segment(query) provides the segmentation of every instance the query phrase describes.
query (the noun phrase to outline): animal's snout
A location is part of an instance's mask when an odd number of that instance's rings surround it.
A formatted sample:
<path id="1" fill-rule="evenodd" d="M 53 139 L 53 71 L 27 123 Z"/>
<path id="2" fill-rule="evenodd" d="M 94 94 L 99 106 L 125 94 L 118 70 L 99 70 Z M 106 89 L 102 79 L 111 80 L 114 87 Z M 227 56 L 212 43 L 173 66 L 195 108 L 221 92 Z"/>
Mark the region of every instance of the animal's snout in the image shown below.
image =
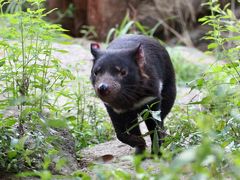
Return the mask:
<path id="1" fill-rule="evenodd" d="M 99 84 L 99 85 L 97 89 L 98 93 L 102 96 L 105 96 L 109 94 L 110 93 L 110 89 L 108 84 L 103 83 Z"/>

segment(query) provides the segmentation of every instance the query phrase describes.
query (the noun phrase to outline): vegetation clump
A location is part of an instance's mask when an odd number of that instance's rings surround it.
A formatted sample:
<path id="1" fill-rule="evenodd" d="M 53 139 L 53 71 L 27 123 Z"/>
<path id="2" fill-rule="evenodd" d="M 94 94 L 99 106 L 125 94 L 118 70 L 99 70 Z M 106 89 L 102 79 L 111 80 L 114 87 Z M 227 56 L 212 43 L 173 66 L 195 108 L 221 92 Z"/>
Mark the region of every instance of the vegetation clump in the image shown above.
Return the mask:
<path id="1" fill-rule="evenodd" d="M 93 92 L 89 92 L 84 91 L 84 87 L 88 85 L 86 80 L 79 76 L 77 67 L 63 67 L 59 59 L 55 58 L 53 52 L 67 53 L 65 51 L 54 47 L 53 42 L 65 37 L 63 34 L 64 30 L 58 25 L 46 22 L 46 17 L 51 11 L 47 12 L 43 5 L 45 0 L 8 1 L 0 0 L 0 25 L 1 29 L 0 34 L 0 92 L 0 171 L 5 172 L 19 172 L 29 170 L 46 170 L 50 173 L 49 169 L 53 169 L 58 172 L 66 163 L 66 157 L 62 157 L 61 150 L 63 149 L 61 141 L 66 141 L 65 137 L 71 132 L 74 137 L 73 143 L 66 148 L 70 150 L 76 151 L 91 144 L 98 143 L 111 138 L 111 132 L 110 127 L 107 122 L 103 120 L 104 115 L 96 117 L 96 113 L 101 114 L 100 108 L 96 107 L 94 100 L 85 100 Z M 103 136 L 107 131 L 110 136 Z"/>

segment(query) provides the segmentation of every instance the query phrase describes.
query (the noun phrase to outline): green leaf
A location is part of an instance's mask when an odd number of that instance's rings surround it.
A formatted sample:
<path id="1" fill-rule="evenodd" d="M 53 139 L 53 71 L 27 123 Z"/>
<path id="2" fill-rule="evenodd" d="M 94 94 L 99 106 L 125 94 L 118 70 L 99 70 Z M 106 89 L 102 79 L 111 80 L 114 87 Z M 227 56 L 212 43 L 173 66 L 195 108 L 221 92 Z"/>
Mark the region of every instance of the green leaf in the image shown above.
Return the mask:
<path id="1" fill-rule="evenodd" d="M 135 22 L 136 27 L 138 28 L 141 33 L 147 35 L 147 33 L 146 29 L 141 23 L 137 22 Z"/>
<path id="2" fill-rule="evenodd" d="M 28 166 L 31 166 L 31 159 L 27 156 L 25 156 L 25 161 L 27 162 Z"/>
<path id="3" fill-rule="evenodd" d="M 63 166 L 66 165 L 67 161 L 65 158 L 61 158 L 57 161 L 56 166 L 56 170 L 60 171 Z"/>
<path id="4" fill-rule="evenodd" d="M 150 113 L 149 110 L 145 110 L 142 116 L 143 118 L 143 120 L 147 120 L 147 118 L 148 118 Z"/>
<path id="5" fill-rule="evenodd" d="M 209 96 L 207 96 L 203 98 L 201 102 L 203 104 L 208 104 L 211 100 L 212 98 Z"/>
<path id="6" fill-rule="evenodd" d="M 118 169 L 114 172 L 114 173 L 116 177 L 116 179 L 132 179 L 130 174 L 128 172 Z"/>
<path id="7" fill-rule="evenodd" d="M 227 38 L 228 41 L 239 41 L 240 40 L 240 36 L 235 36 Z"/>
<path id="8" fill-rule="evenodd" d="M 9 151 L 8 151 L 7 155 L 9 159 L 12 159 L 16 157 L 17 155 L 17 151 L 13 150 Z"/>
<path id="9" fill-rule="evenodd" d="M 0 67 L 4 65 L 6 61 L 7 58 L 1 58 L 0 61 Z"/>
<path id="10" fill-rule="evenodd" d="M 24 146 L 26 141 L 28 137 L 29 136 L 25 136 L 19 139 L 17 144 L 15 146 L 16 149 L 19 150 L 24 150 Z"/>
<path id="11" fill-rule="evenodd" d="M 219 46 L 218 45 L 217 43 L 211 43 L 208 45 L 208 49 L 214 49 Z"/>
<path id="12" fill-rule="evenodd" d="M 233 26 L 227 26 L 227 30 L 229 30 L 229 31 L 238 33 L 239 31 L 239 29 L 237 27 Z"/>
<path id="13" fill-rule="evenodd" d="M 157 129 L 155 128 L 154 132 L 153 143 L 152 141 L 153 145 L 152 143 L 153 148 L 152 146 L 153 150 L 153 153 L 157 155 L 159 152 L 160 151 L 159 146 L 159 138 Z"/>
<path id="14" fill-rule="evenodd" d="M 48 154 L 52 156 L 52 155 L 56 155 L 60 152 L 59 151 L 55 149 L 52 149 L 48 151 Z"/>
<path id="15" fill-rule="evenodd" d="M 200 18 L 199 17 L 198 22 L 204 22 L 209 19 L 207 17 L 206 15 L 205 17 Z"/>
<path id="16" fill-rule="evenodd" d="M 235 18 L 235 16 L 233 12 L 229 9 L 226 10 L 228 15 L 231 19 Z"/>
<path id="17" fill-rule="evenodd" d="M 201 78 L 197 80 L 197 85 L 198 87 L 202 87 L 204 83 L 204 79 L 202 78 Z"/>
<path id="18" fill-rule="evenodd" d="M 50 119 L 52 120 L 47 120 L 47 122 L 48 126 L 56 128 L 66 128 L 67 127 L 67 123 L 66 120 L 56 119 Z"/>
<path id="19" fill-rule="evenodd" d="M 211 101 L 211 97 L 207 96 L 205 97 L 200 101 L 188 103 L 191 104 L 207 104 Z"/>
<path id="20" fill-rule="evenodd" d="M 9 127 L 13 126 L 17 121 L 17 120 L 13 118 L 8 118 L 10 119 L 6 119 L 4 122 L 4 126 Z"/>
<path id="21" fill-rule="evenodd" d="M 78 118 L 77 117 L 72 115 L 73 116 L 68 116 L 66 119 L 69 121 L 74 121 Z"/>
<path id="22" fill-rule="evenodd" d="M 133 21 L 128 22 L 126 25 L 125 25 L 123 29 L 121 29 L 121 32 L 120 30 L 119 36 L 127 34 L 132 26 L 135 22 Z"/>
<path id="23" fill-rule="evenodd" d="M 43 169 L 48 169 L 49 166 L 51 162 L 51 158 L 49 156 L 45 156 L 44 159 L 44 161 L 42 165 L 43 167 Z"/>
<path id="24" fill-rule="evenodd" d="M 52 180 L 52 175 L 50 171 L 46 170 L 42 171 L 37 174 L 41 177 L 41 180 Z"/>
<path id="25" fill-rule="evenodd" d="M 239 63 L 235 62 L 230 62 L 232 63 L 228 63 L 224 66 L 227 66 L 229 68 L 235 68 L 239 66 Z"/>
<path id="26" fill-rule="evenodd" d="M 212 69 L 212 71 L 216 73 L 217 72 L 222 72 L 223 71 L 223 67 L 221 66 L 213 66 Z"/>
<path id="27" fill-rule="evenodd" d="M 237 106 L 239 106 L 240 108 L 240 100 L 237 104 Z"/>
<path id="28" fill-rule="evenodd" d="M 69 53 L 69 51 L 61 49 L 54 49 L 55 51 L 66 54 L 67 53 Z"/>
<path id="29" fill-rule="evenodd" d="M 129 12 L 128 14 L 127 12 L 123 20 L 120 25 L 119 30 L 120 31 L 123 29 L 130 20 L 129 16 Z"/>
<path id="30" fill-rule="evenodd" d="M 114 38 L 114 33 L 116 33 L 116 28 L 111 28 L 108 33 L 107 35 L 106 42 L 108 44 L 110 42 L 111 38 Z"/>
<path id="31" fill-rule="evenodd" d="M 238 80 L 237 82 L 237 79 L 233 78 L 231 78 L 229 82 L 231 83 L 229 84 L 237 84 Z"/>

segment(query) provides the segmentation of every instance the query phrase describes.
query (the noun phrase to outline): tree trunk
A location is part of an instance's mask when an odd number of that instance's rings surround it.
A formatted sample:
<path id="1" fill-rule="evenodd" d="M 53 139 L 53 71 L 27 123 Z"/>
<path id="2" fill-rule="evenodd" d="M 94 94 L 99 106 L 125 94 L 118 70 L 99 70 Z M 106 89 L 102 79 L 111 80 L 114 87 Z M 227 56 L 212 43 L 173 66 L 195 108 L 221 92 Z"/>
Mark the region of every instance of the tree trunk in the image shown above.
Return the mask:
<path id="1" fill-rule="evenodd" d="M 128 4 L 127 1 L 123 0 L 97 0 L 99 1 L 93 0 L 88 0 L 87 13 L 87 19 L 88 25 L 94 26 L 96 31 L 98 35 L 98 39 L 101 40 L 105 40 L 107 34 L 112 27 L 115 27 L 116 24 L 121 22 L 124 17 L 126 13 L 128 8 Z"/>

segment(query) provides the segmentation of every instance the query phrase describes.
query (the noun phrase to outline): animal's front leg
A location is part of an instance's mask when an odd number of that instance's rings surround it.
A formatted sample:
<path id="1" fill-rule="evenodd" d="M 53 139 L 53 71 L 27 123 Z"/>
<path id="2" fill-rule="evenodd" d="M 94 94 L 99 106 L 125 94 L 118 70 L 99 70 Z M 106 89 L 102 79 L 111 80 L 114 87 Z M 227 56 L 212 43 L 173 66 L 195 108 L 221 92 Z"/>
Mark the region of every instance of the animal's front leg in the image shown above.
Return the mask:
<path id="1" fill-rule="evenodd" d="M 115 128 L 117 138 L 122 142 L 131 146 L 132 147 L 136 148 L 135 154 L 142 154 L 146 147 L 146 143 L 142 136 L 141 135 L 140 130 L 138 126 L 134 127 L 132 130 L 128 131 L 129 126 L 126 128 L 125 124 L 120 122 L 121 123 L 114 121 L 116 120 L 112 120 L 114 128 Z"/>
<path id="2" fill-rule="evenodd" d="M 132 147 L 136 148 L 135 154 L 139 154 L 143 153 L 146 147 L 146 143 L 142 136 L 141 138 L 141 133 L 138 125 L 137 124 L 137 113 L 135 112 L 127 112 L 122 114 L 118 114 L 114 112 L 111 108 L 107 108 L 113 124 L 116 134 L 117 138 L 122 142 L 131 146 Z"/>

